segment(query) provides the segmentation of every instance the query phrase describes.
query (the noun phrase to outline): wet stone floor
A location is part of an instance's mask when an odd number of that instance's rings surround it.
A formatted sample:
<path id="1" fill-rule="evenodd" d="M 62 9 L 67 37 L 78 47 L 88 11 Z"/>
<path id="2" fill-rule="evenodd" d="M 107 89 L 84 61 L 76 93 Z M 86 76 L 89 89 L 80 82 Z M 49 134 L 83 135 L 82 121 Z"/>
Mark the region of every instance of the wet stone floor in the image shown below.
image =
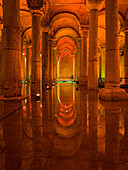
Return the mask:
<path id="1" fill-rule="evenodd" d="M 0 170 L 127 170 L 128 168 L 128 102 L 104 102 L 98 99 L 98 92 L 80 88 L 76 88 L 76 83 L 57 83 L 52 89 L 46 90 L 41 90 L 40 99 L 39 97 L 33 98 L 30 96 L 26 99 L 22 101 L 14 100 L 16 101 L 0 101 Z M 23 94 L 30 94 L 30 87 L 26 83 L 23 87 Z"/>

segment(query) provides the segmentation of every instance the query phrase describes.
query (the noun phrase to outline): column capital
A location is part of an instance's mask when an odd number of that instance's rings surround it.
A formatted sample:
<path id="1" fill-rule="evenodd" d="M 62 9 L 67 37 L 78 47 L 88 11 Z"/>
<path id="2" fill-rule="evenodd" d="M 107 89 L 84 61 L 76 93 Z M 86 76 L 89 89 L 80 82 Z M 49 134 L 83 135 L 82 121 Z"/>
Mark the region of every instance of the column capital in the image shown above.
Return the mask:
<path id="1" fill-rule="evenodd" d="M 28 7 L 31 9 L 35 9 L 33 10 L 38 9 L 39 9 L 43 7 L 43 0 L 27 0 Z"/>
<path id="2" fill-rule="evenodd" d="M 50 45 L 50 47 L 53 43 L 52 39 L 48 39 L 48 45 Z"/>
<path id="3" fill-rule="evenodd" d="M 103 5 L 104 1 L 102 0 L 86 0 L 86 8 L 88 12 L 89 10 L 89 12 L 94 9 L 100 11 Z"/>
<path id="4" fill-rule="evenodd" d="M 37 15 L 42 16 L 42 11 L 37 9 L 32 10 L 34 9 L 30 9 L 31 14 L 33 15 Z"/>
<path id="5" fill-rule="evenodd" d="M 89 29 L 89 25 L 81 25 L 81 30 L 80 31 L 81 35 L 86 36 L 88 36 Z"/>

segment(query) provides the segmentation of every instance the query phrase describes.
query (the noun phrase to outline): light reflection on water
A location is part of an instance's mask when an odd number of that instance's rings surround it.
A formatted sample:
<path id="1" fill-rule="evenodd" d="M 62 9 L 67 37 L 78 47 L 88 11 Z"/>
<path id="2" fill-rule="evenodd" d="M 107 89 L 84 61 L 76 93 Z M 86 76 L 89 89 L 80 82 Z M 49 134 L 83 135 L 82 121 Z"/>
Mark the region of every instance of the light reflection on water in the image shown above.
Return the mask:
<path id="1" fill-rule="evenodd" d="M 93 169 L 126 169 L 128 161 L 128 106 L 123 102 L 105 102 L 98 100 L 98 91 L 88 91 L 82 88 L 76 89 L 76 83 L 59 83 L 49 90 L 41 89 L 40 101 L 39 99 L 30 97 L 22 101 L 22 105 L 22 109 L 16 110 L 21 103 L 21 102 L 6 102 L 2 101 L 0 107 L 1 111 L 0 120 L 0 146 L 1 150 L 0 155 L 0 168 L 7 169 L 15 167 L 19 169 L 47 169 L 67 169 Z M 22 94 L 30 94 L 30 85 L 24 84 Z M 14 111 L 13 114 L 4 119 L 3 118 L 4 114 L 8 115 L 10 112 Z M 8 146 L 5 150 L 6 145 Z"/>

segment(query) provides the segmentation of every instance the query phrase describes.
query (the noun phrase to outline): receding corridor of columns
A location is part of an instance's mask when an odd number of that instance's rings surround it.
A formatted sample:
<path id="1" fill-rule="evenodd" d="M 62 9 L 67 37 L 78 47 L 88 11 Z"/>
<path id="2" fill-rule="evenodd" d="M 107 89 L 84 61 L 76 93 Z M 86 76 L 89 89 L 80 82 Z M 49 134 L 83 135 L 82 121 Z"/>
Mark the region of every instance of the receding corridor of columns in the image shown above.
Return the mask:
<path id="1" fill-rule="evenodd" d="M 0 0 L 0 170 L 85 170 L 128 170 L 128 74 L 128 0 L 66 0 L 68 1 L 60 0 Z"/>

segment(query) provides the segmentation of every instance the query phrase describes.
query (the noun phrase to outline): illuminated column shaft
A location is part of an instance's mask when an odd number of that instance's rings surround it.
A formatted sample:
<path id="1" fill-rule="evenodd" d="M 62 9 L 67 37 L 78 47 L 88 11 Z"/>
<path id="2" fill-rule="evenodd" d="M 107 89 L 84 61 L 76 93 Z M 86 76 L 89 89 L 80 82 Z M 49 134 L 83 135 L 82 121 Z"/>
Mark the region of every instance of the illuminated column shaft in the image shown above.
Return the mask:
<path id="1" fill-rule="evenodd" d="M 80 70 L 81 56 L 81 49 L 80 51 L 81 47 L 81 40 L 82 39 L 78 38 L 78 43 L 77 52 L 78 50 L 77 55 L 77 71 L 78 81 L 80 81 Z"/>
<path id="2" fill-rule="evenodd" d="M 55 81 L 57 77 L 57 59 L 56 50 L 53 50 L 53 60 L 54 64 L 53 71 L 53 77 Z"/>
<path id="3" fill-rule="evenodd" d="M 128 20 L 126 20 L 125 23 L 125 50 L 124 55 L 125 53 L 124 60 L 124 84 L 128 85 Z"/>
<path id="4" fill-rule="evenodd" d="M 104 46 L 102 49 L 102 63 L 101 74 L 101 78 L 105 78 L 105 64 L 106 52 L 106 48 Z"/>
<path id="5" fill-rule="evenodd" d="M 82 29 L 81 42 L 81 59 L 80 63 L 81 61 L 80 66 L 80 70 L 81 68 L 80 73 L 80 85 L 88 86 L 87 85 L 87 38 L 88 32 L 84 29 L 83 31 Z"/>
<path id="6" fill-rule="evenodd" d="M 49 75 L 48 74 L 49 81 L 49 86 L 51 86 L 53 79 L 53 62 L 52 49 L 52 42 L 51 38 L 48 42 L 48 67 L 49 73 L 48 71 Z"/>
<path id="7" fill-rule="evenodd" d="M 23 49 L 23 42 L 21 45 L 21 73 L 22 81 L 24 78 L 24 62 Z"/>
<path id="8" fill-rule="evenodd" d="M 1 87 L 1 71 L 2 63 L 1 62 L 2 62 L 1 58 L 2 52 L 2 48 L 0 44 L 0 85 Z"/>
<path id="9" fill-rule="evenodd" d="M 119 57 L 118 40 L 118 0 L 113 1 L 109 0 L 107 0 L 106 2 L 105 0 L 105 4 L 106 20 L 106 57 L 105 74 L 105 88 L 107 88 L 118 87 L 119 85 L 120 80 L 119 63 Z"/>
<path id="10" fill-rule="evenodd" d="M 89 36 L 89 65 L 88 82 L 88 88 L 92 88 L 93 89 L 98 88 L 98 10 L 96 9 L 92 9 L 90 12 L 90 18 L 89 33 L 90 31 Z"/>
<path id="11" fill-rule="evenodd" d="M 3 53 L 2 51 L 3 64 L 4 66 L 2 71 L 3 71 L 2 81 L 3 95 L 6 97 L 11 97 L 20 96 L 21 94 L 21 40 L 20 21 L 20 15 L 19 4 L 19 0 L 7 0 L 3 2 L 3 17 L 4 15 L 3 24 Z M 13 10 L 12 8 L 13 6 Z"/>
<path id="12" fill-rule="evenodd" d="M 102 71 L 102 54 L 100 54 L 99 57 L 99 79 L 101 79 Z"/>
<path id="13" fill-rule="evenodd" d="M 31 77 L 31 95 L 34 96 L 38 93 L 40 93 L 40 36 L 41 20 L 41 15 L 39 11 L 38 14 L 36 10 L 35 14 L 33 11 L 32 16 L 32 60 Z"/>
<path id="14" fill-rule="evenodd" d="M 80 40 L 78 40 L 78 43 L 76 48 L 77 48 L 76 58 L 75 56 L 76 60 L 75 64 L 76 62 L 76 81 L 79 81 L 80 79 L 80 53 L 81 55 L 80 50 Z"/>
<path id="15" fill-rule="evenodd" d="M 59 75 L 60 71 L 59 67 L 60 63 L 58 57 L 57 59 L 57 79 L 61 78 L 60 77 L 60 73 Z"/>
<path id="16" fill-rule="evenodd" d="M 48 84 L 48 32 L 42 32 L 42 87 L 46 87 Z"/>
<path id="17" fill-rule="evenodd" d="M 76 79 L 76 73 L 75 75 L 76 70 L 75 65 L 76 64 L 75 61 L 75 55 L 71 56 L 73 57 L 73 79 Z"/>
<path id="18" fill-rule="evenodd" d="M 30 50 L 31 46 L 30 45 L 26 45 L 26 80 L 29 81 L 30 81 Z"/>
<path id="19" fill-rule="evenodd" d="M 78 80 L 78 70 L 77 61 L 78 53 L 75 53 L 75 76 L 77 82 Z"/>

